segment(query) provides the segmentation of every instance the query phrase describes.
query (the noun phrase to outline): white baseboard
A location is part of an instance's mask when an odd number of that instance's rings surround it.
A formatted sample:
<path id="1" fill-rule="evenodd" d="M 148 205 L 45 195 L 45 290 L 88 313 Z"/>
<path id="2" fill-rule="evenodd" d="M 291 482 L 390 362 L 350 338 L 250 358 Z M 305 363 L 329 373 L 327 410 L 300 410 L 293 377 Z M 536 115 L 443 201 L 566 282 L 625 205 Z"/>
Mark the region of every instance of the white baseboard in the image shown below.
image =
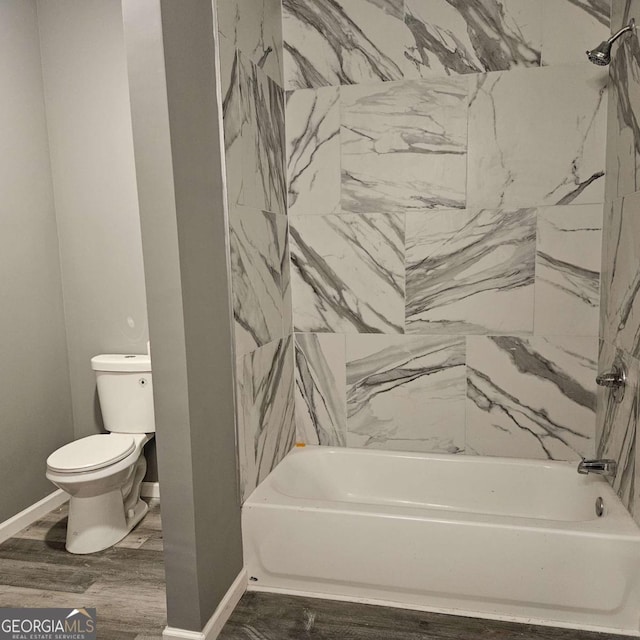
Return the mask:
<path id="1" fill-rule="evenodd" d="M 146 498 L 154 498 L 159 499 L 160 495 L 159 482 L 142 482 L 141 487 L 141 497 Z"/>
<path id="2" fill-rule="evenodd" d="M 60 489 L 58 489 L 32 505 L 0 524 L 0 543 L 2 543 L 47 514 L 67 502 L 69 498 L 68 494 Z"/>
<path id="3" fill-rule="evenodd" d="M 247 588 L 248 580 L 246 569 L 243 568 L 228 590 L 213 614 L 206 624 L 203 630 L 199 632 L 166 626 L 163 631 L 162 640 L 214 640 L 216 639 Z"/>

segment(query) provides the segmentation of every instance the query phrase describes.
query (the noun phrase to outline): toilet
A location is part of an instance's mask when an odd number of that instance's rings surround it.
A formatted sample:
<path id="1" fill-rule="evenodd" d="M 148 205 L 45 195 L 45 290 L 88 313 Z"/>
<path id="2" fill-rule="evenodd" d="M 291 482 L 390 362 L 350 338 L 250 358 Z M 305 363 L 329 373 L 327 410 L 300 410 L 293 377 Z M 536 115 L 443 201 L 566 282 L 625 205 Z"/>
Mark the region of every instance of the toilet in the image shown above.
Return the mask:
<path id="1" fill-rule="evenodd" d="M 52 483 L 70 495 L 66 543 L 66 549 L 73 554 L 88 554 L 108 548 L 124 538 L 145 516 L 149 506 L 140 498 L 141 485 L 147 466 L 143 453 L 144 445 L 152 438 L 155 431 L 150 357 L 146 355 L 99 355 L 91 358 L 91 365 L 96 374 L 98 395 L 105 428 L 110 433 L 87 436 L 61 447 L 48 457 L 46 476 Z"/>

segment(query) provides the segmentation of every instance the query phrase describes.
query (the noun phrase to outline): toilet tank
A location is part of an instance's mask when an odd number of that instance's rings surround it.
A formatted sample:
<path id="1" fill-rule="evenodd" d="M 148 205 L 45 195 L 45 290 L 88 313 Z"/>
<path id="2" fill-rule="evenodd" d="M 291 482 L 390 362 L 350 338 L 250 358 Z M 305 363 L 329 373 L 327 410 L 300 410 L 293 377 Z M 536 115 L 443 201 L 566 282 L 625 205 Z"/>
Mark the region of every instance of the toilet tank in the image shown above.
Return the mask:
<path id="1" fill-rule="evenodd" d="M 148 433 L 155 432 L 151 363 L 149 355 L 121 355 L 109 354 L 96 356 L 91 359 L 91 365 L 96 374 L 98 395 L 104 424 L 107 431 L 125 433 Z"/>

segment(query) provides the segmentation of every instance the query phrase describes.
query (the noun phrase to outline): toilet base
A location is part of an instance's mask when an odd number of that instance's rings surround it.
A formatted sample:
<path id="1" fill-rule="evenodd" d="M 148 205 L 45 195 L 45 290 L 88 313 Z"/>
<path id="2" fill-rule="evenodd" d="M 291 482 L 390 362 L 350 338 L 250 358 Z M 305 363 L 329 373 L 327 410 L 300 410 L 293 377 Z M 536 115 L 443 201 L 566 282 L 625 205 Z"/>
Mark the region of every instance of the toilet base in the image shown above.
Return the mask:
<path id="1" fill-rule="evenodd" d="M 103 550 L 114 545 L 125 537 L 142 519 L 148 511 L 148 505 L 143 501 L 139 499 L 134 508 L 129 511 L 129 518 L 124 511 L 122 492 L 118 489 L 101 495 L 87 498 L 71 497 L 69 504 L 69 513 L 67 529 L 66 548 L 70 553 L 79 554 L 88 554 Z"/>

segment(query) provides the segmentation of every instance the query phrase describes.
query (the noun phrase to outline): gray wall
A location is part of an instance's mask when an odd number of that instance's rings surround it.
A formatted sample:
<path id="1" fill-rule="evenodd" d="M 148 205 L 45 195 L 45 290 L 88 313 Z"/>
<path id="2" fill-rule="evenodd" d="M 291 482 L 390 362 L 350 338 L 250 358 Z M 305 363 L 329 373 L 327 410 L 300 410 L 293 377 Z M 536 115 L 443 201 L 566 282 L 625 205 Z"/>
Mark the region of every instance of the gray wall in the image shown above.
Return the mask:
<path id="1" fill-rule="evenodd" d="M 124 0 L 126 42 L 151 339 L 153 346 L 157 441 L 161 475 L 168 612 L 168 626 L 199 631 L 203 627 L 242 568 L 242 552 L 235 437 L 227 240 L 225 230 L 218 101 L 216 97 L 211 2 L 207 0 L 167 0 Z"/>
<path id="2" fill-rule="evenodd" d="M 101 423 L 95 396 L 95 381 L 89 361 L 94 354 L 113 352 L 145 352 L 148 336 L 142 255 L 121 7 L 120 0 L 57 0 L 38 3 L 44 82 L 61 260 L 76 438 L 99 432 Z"/>
<path id="3" fill-rule="evenodd" d="M 46 104 L 61 260 L 74 418 L 74 437 L 78 438 L 103 431 L 90 358 L 97 353 L 145 353 L 148 335 L 142 252 L 121 5 L 120 0 L 57 0 L 38 2 L 38 10 Z M 145 449 L 150 464 L 146 480 L 156 480 L 155 445 L 153 441 Z"/>
<path id="4" fill-rule="evenodd" d="M 45 477 L 45 460 L 51 451 L 73 438 L 71 407 L 57 240 L 43 94 L 35 2 L 28 0 L 4 0 L 0 4 L 0 147 L 0 317 L 0 485 L 0 522 L 8 518 L 51 492 L 53 488 Z"/>

